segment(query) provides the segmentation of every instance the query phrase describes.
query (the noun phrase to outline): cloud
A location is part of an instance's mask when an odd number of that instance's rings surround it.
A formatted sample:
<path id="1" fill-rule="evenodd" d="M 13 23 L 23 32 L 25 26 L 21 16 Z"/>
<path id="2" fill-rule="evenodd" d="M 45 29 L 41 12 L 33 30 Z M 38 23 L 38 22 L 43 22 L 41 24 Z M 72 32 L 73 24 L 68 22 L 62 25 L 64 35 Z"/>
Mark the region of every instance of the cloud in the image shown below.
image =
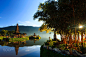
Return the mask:
<path id="1" fill-rule="evenodd" d="M 22 21 L 17 21 L 20 22 Z"/>
<path id="2" fill-rule="evenodd" d="M 47 1 L 49 0 L 45 0 L 43 1 Z"/>
<path id="3" fill-rule="evenodd" d="M 43 21 L 39 21 L 39 22 L 43 24 Z"/>
<path id="4" fill-rule="evenodd" d="M 25 21 L 27 23 L 31 23 L 29 21 Z"/>
<path id="5" fill-rule="evenodd" d="M 38 19 L 35 19 L 35 21 L 38 21 Z"/>
<path id="6" fill-rule="evenodd" d="M 19 52 L 18 56 L 19 54 L 19 56 L 23 56 L 27 54 L 28 54 L 39 51 L 39 54 L 40 52 L 39 48 L 40 50 L 40 47 L 36 46 L 28 46 L 30 47 L 25 47 L 17 52 Z"/>
<path id="7" fill-rule="evenodd" d="M 35 27 L 40 27 L 42 25 L 38 25 L 35 24 L 31 26 Z"/>
<path id="8" fill-rule="evenodd" d="M 43 23 L 43 21 L 38 21 L 38 19 L 34 20 L 41 23 Z"/>
<path id="9" fill-rule="evenodd" d="M 31 50 L 27 50 L 25 51 L 29 51 Z"/>
<path id="10" fill-rule="evenodd" d="M 38 22 L 38 19 L 34 21 L 36 21 L 37 22 L 32 21 L 34 22 L 26 21 L 18 21 L 18 24 L 21 25 L 28 26 L 39 27 L 43 24 L 43 21 Z"/>
<path id="11" fill-rule="evenodd" d="M 26 25 L 31 23 L 29 21 L 25 21 L 21 22 L 23 21 L 18 21 L 19 23 L 19 25 Z"/>
<path id="12" fill-rule="evenodd" d="M 0 18 L 1 18 L 1 17 L 0 16 Z"/>

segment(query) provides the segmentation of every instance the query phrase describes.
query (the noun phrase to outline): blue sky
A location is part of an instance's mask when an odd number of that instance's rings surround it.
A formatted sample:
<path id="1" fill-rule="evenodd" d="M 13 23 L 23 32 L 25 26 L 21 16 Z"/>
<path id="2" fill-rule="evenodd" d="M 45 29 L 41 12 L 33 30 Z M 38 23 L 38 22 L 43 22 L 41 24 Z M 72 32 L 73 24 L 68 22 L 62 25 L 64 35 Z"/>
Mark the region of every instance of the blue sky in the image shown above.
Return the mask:
<path id="1" fill-rule="evenodd" d="M 33 15 L 37 12 L 39 4 L 44 2 L 47 0 L 0 0 L 0 27 L 5 27 L 13 25 L 13 26 L 17 24 L 18 22 L 19 25 L 32 26 L 40 27 L 43 23 L 42 21 L 40 22 L 39 23 L 37 19 L 35 20 L 33 20 Z M 57 0 L 55 0 L 55 1 L 56 1 Z"/>
<path id="2" fill-rule="evenodd" d="M 42 22 L 38 22 L 37 20 L 33 20 L 33 16 L 38 9 L 39 4 L 44 2 L 46 0 L 0 0 L 0 27 L 4 27 L 8 26 L 15 25 L 18 23 L 19 25 L 32 26 L 38 26 L 38 27 L 42 25 L 44 23 Z"/>

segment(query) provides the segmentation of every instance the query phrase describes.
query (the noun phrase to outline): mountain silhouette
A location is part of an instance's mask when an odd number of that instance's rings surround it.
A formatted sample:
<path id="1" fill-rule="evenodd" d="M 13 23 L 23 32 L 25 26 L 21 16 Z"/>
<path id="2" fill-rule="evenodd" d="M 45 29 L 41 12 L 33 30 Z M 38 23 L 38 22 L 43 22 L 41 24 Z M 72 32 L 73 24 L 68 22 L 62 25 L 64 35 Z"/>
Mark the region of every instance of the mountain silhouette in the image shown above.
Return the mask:
<path id="1" fill-rule="evenodd" d="M 37 27 L 27 26 L 19 26 L 19 30 L 22 31 L 26 31 L 30 29 L 34 29 L 35 27 L 35 30 L 41 27 Z M 6 27 L 0 28 L 0 31 L 4 29 L 5 30 L 11 30 L 9 31 L 15 30 L 16 26 L 10 26 Z"/>
<path id="2" fill-rule="evenodd" d="M 19 26 L 19 29 L 20 33 L 27 33 L 28 37 L 30 35 L 34 35 L 32 34 L 36 33 L 36 35 L 41 35 L 41 36 L 45 35 L 49 34 L 48 35 L 50 34 L 45 32 L 47 31 L 41 32 L 39 30 L 40 27 L 27 26 Z M 6 27 L 0 28 L 0 31 L 4 29 L 5 30 L 10 30 L 11 31 L 16 29 L 16 26 L 10 26 Z M 46 36 L 44 36 L 44 37 L 45 37 Z"/>

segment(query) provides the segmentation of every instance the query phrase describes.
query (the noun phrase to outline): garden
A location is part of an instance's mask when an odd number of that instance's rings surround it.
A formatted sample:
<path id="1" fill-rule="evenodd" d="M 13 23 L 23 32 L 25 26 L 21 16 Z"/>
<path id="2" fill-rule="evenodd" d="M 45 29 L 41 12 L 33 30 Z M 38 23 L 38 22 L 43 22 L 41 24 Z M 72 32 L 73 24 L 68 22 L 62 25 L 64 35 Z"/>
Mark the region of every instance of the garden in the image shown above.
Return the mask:
<path id="1" fill-rule="evenodd" d="M 78 43 L 78 44 L 77 43 L 72 43 L 72 44 L 64 44 L 64 43 L 61 43 L 61 41 L 58 41 L 56 40 L 56 41 L 53 41 L 53 40 L 48 40 L 41 46 L 41 50 L 43 49 L 44 51 L 42 51 L 43 54 L 42 54 L 42 56 L 45 56 L 44 53 L 46 54 L 46 52 L 49 52 L 47 53 L 48 56 L 51 56 L 51 55 L 48 55 L 48 53 L 50 54 L 53 54 L 52 56 L 55 55 L 55 56 L 58 55 L 58 56 L 63 56 L 64 57 L 66 56 L 66 57 L 72 57 L 73 56 L 73 57 L 78 57 L 79 56 L 80 57 L 80 56 L 86 56 L 86 46 L 85 45 L 86 43 L 83 43 L 83 47 L 82 47 L 82 43 Z M 56 48 L 57 49 L 56 51 L 54 49 Z M 43 46 L 47 46 L 43 48 Z M 54 53 L 54 54 L 53 53 Z M 71 55 L 71 56 L 70 56 Z"/>

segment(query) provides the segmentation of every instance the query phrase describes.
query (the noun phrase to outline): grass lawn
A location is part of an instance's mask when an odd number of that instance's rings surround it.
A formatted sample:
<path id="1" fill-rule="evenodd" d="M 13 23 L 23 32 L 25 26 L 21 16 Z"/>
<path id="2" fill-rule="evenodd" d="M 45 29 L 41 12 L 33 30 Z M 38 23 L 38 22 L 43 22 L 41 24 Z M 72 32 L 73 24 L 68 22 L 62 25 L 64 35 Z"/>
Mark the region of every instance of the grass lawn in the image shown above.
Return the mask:
<path id="1" fill-rule="evenodd" d="M 9 40 L 10 42 L 21 41 L 25 41 L 30 39 L 28 38 L 10 38 Z"/>
<path id="2" fill-rule="evenodd" d="M 9 41 L 24 41 L 29 40 L 29 37 L 27 35 L 26 38 L 10 38 Z M 7 37 L 0 36 L 0 38 L 2 41 L 4 37 L 5 38 Z"/>
<path id="3" fill-rule="evenodd" d="M 0 36 L 0 38 L 2 41 L 4 37 L 5 38 L 7 37 Z"/>

